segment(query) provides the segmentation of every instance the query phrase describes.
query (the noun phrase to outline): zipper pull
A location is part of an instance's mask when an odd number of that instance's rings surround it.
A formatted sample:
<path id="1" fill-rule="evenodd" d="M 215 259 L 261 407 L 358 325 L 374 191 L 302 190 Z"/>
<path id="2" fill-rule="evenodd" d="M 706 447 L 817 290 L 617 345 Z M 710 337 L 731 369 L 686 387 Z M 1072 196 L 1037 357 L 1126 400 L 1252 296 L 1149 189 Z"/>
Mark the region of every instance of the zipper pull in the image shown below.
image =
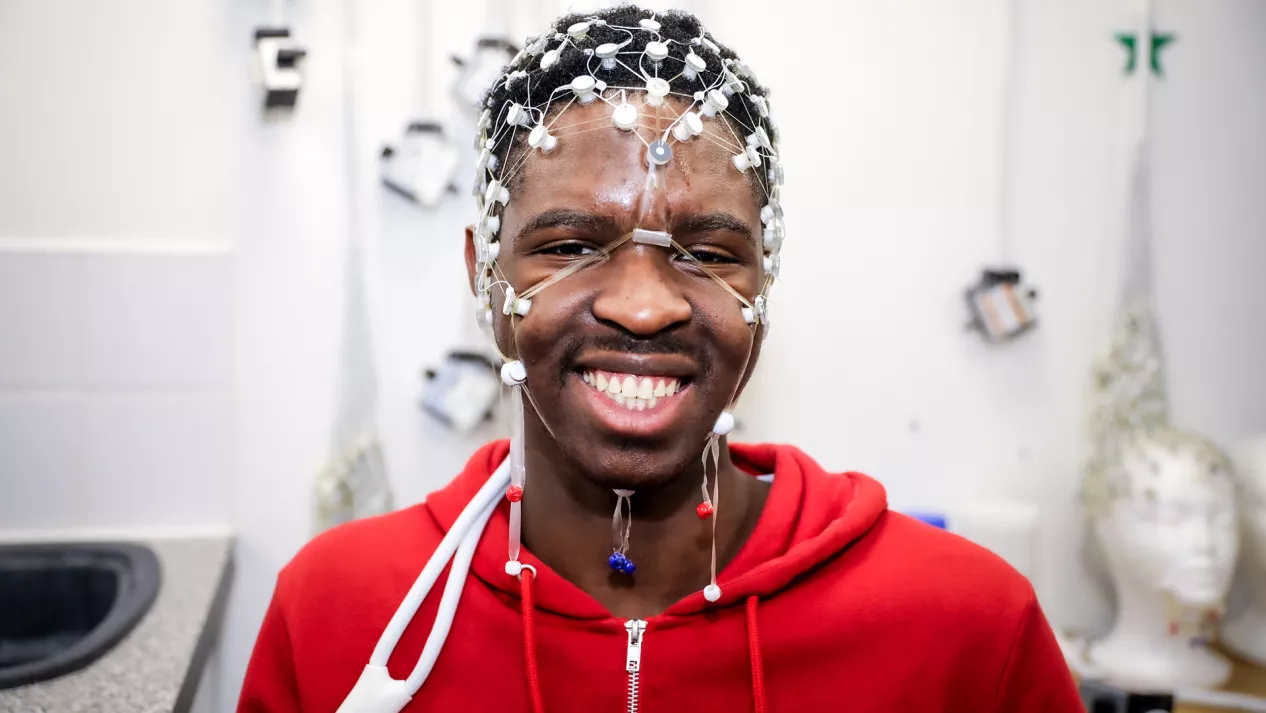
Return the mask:
<path id="1" fill-rule="evenodd" d="M 630 620 L 625 623 L 625 627 L 628 633 L 628 643 L 626 659 L 626 672 L 631 673 L 637 673 L 640 669 L 641 652 L 643 637 L 647 623 L 643 620 Z"/>

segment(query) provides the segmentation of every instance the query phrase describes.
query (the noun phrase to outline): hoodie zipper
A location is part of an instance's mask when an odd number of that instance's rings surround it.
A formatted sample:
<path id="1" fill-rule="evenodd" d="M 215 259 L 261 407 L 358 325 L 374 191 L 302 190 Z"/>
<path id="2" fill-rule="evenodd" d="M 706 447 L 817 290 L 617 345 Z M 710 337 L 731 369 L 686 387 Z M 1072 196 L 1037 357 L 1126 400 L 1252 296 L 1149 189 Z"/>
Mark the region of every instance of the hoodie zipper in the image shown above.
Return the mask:
<path id="1" fill-rule="evenodd" d="M 626 658 L 626 671 L 628 676 L 627 693 L 627 713 L 637 713 L 639 709 L 639 698 L 641 651 L 644 640 L 644 635 L 647 623 L 643 620 L 630 620 L 625 623 L 625 627 L 628 633 L 628 644 Z"/>

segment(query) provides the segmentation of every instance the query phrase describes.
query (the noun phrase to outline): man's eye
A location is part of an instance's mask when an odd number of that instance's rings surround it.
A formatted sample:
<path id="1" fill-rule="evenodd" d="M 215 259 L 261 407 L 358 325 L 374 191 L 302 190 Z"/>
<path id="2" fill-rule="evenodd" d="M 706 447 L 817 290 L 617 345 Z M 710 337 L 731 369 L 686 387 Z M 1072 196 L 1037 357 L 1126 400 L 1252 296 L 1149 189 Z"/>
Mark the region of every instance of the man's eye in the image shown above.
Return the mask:
<path id="1" fill-rule="evenodd" d="M 537 254 L 573 257 L 590 255 L 596 252 L 594 248 L 583 243 L 575 242 L 565 242 L 545 246 L 534 252 Z"/>
<path id="2" fill-rule="evenodd" d="M 694 259 L 703 264 L 728 264 L 738 262 L 734 257 L 726 253 L 714 250 L 702 249 L 691 249 L 690 252 Z"/>

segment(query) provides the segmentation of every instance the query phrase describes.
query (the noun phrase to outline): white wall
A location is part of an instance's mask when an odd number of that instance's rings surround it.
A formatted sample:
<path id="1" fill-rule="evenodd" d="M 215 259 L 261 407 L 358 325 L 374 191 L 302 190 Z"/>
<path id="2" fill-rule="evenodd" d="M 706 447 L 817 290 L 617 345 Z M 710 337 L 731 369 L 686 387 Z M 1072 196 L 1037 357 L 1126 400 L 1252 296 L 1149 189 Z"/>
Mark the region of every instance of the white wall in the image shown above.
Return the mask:
<path id="1" fill-rule="evenodd" d="M 240 140 L 231 117 L 233 77 L 224 72 L 217 48 L 222 29 L 211 3 L 172 5 L 138 1 L 98 4 L 57 0 L 0 5 L 0 224 L 0 529 L 225 527 L 231 512 L 232 423 L 233 257 L 228 219 Z"/>
<path id="2" fill-rule="evenodd" d="M 345 217 L 342 98 L 342 8 L 337 0 L 288 1 L 298 38 L 312 50 L 301 107 L 288 122 L 262 123 L 245 72 L 251 28 L 269 17 L 264 0 L 180 3 L 22 0 L 0 4 L 0 158 L 8 168 L 0 179 L 0 463 L 6 476 L 0 526 L 108 525 L 229 519 L 240 534 L 238 581 L 226 631 L 222 700 L 232 700 L 277 571 L 310 534 L 311 481 L 327 453 L 334 411 Z M 1043 326 L 1019 343 L 990 349 L 962 330 L 961 289 L 996 255 L 1005 13 L 997 0 L 896 3 L 693 3 L 774 89 L 788 172 L 789 242 L 763 365 L 745 402 L 745 438 L 794 442 L 830 467 L 866 469 L 884 480 L 897 507 L 949 505 L 977 498 L 1019 497 L 1044 507 L 1043 599 L 1057 622 L 1100 624 L 1107 610 L 1077 566 L 1075 497 L 1088 359 L 1106 330 L 1121 260 L 1124 210 L 1120 132 L 1123 56 L 1110 34 L 1127 23 L 1116 5 L 1079 0 L 1020 0 L 1012 178 L 1014 255 L 1042 291 Z M 1155 97 L 1157 290 L 1169 351 L 1175 419 L 1226 441 L 1266 429 L 1266 389 L 1252 368 L 1266 359 L 1266 322 L 1254 314 L 1266 294 L 1253 269 L 1266 263 L 1259 226 L 1266 217 L 1266 145 L 1255 129 L 1266 124 L 1265 5 L 1248 0 L 1187 4 L 1164 0 L 1157 21 L 1180 36 L 1166 54 L 1167 78 Z M 370 240 L 382 429 L 400 502 L 412 503 L 451 477 L 486 432 L 457 440 L 416 409 L 419 370 L 472 338 L 459 238 L 472 204 L 464 195 L 428 215 L 366 184 L 359 203 Z M 482 3 L 433 3 L 426 19 L 414 0 L 359 0 L 357 22 L 361 37 L 360 174 L 371 183 L 375 150 L 426 108 L 453 119 L 447 100 L 448 54 L 468 49 L 485 20 Z M 167 487 L 154 473 L 185 479 L 146 510 L 97 497 L 102 472 L 137 474 L 137 486 Z M 510 31 L 521 38 L 565 2 L 513 3 Z M 25 70 L 47 55 L 37 38 L 70 37 L 40 84 Z M 813 38 L 829 27 L 831 42 L 796 41 L 811 18 Z M 93 500 L 49 499 L 41 487 L 93 496 Z M 15 508 L 10 473 L 29 473 Z M 430 48 L 431 81 L 419 72 L 421 48 Z M 94 62 L 63 50 L 92 46 Z M 826 82 L 805 67 L 830 66 Z"/>

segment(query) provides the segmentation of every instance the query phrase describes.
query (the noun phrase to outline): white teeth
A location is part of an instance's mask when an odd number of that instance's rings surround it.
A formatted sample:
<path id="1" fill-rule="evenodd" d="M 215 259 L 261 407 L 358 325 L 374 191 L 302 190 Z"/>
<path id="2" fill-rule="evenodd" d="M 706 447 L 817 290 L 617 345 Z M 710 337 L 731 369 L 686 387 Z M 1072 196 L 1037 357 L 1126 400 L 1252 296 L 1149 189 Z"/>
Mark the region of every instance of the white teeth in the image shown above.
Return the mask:
<path id="1" fill-rule="evenodd" d="M 637 397 L 642 400 L 648 400 L 653 397 L 654 386 L 652 380 L 649 378 L 642 378 L 638 384 Z"/>
<path id="2" fill-rule="evenodd" d="M 660 400 L 674 395 L 680 388 L 679 379 L 652 377 L 643 377 L 626 374 L 613 374 L 596 371 L 586 371 L 581 373 L 584 381 L 627 409 L 640 411 L 655 408 Z"/>

